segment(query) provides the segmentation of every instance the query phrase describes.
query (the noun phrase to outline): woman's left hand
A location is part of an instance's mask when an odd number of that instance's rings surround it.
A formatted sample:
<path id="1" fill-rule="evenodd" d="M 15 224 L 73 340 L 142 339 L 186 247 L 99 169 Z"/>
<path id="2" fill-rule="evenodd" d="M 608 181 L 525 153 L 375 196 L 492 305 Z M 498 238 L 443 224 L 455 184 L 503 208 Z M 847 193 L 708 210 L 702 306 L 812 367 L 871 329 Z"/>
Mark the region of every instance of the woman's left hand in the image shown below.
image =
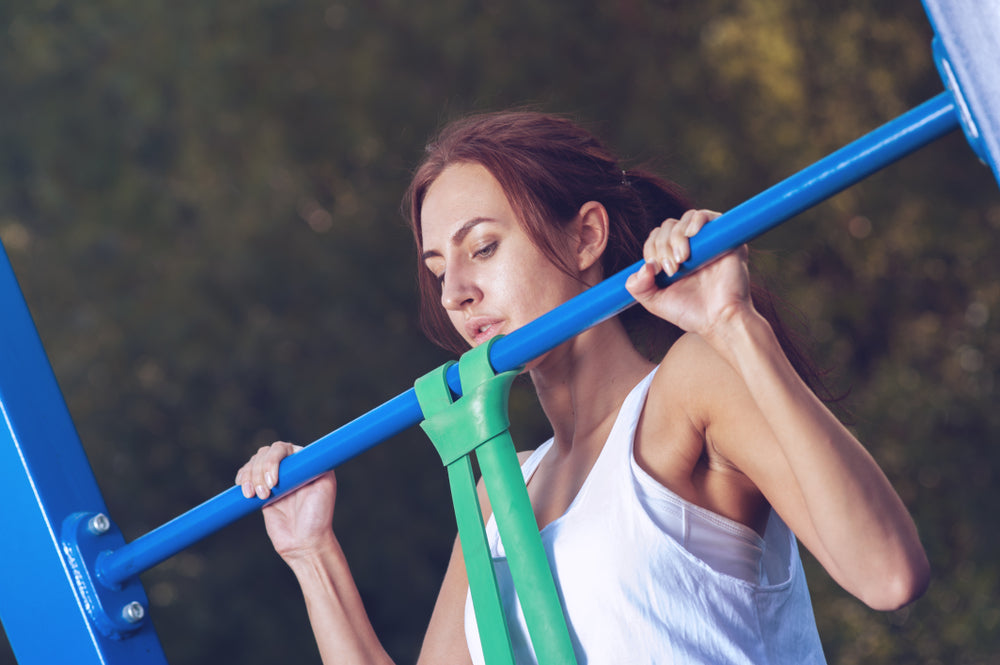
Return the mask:
<path id="1" fill-rule="evenodd" d="M 707 210 L 689 210 L 679 219 L 668 219 L 650 233 L 644 247 L 644 266 L 629 278 L 625 287 L 641 305 L 651 312 L 687 331 L 710 337 L 715 327 L 738 311 L 751 306 L 746 245 L 730 252 L 666 288 L 657 287 L 654 276 L 662 269 L 668 276 L 677 272 L 679 265 L 690 257 L 690 240 L 709 222 L 719 217 L 720 213 Z"/>
<path id="2" fill-rule="evenodd" d="M 264 507 L 262 511 L 267 532 L 276 551 L 286 562 L 316 554 L 329 544 L 333 534 L 331 527 L 336 497 L 336 480 L 333 472 L 329 471 L 316 479 Z M 280 441 L 259 449 L 236 474 L 235 483 L 242 488 L 244 498 L 268 499 L 278 482 L 281 461 L 303 448 L 287 442 Z"/>

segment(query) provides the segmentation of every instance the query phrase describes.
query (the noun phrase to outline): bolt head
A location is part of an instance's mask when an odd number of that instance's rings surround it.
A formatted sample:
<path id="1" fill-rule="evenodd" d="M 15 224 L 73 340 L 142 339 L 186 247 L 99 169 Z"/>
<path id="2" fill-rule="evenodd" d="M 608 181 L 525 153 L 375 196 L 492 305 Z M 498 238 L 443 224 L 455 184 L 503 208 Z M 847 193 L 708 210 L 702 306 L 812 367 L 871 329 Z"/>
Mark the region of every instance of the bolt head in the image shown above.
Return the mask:
<path id="1" fill-rule="evenodd" d="M 124 606 L 122 612 L 122 616 L 128 623 L 137 623 L 143 619 L 145 615 L 145 608 L 139 601 L 133 601 Z"/>
<path id="2" fill-rule="evenodd" d="M 101 535 L 108 532 L 110 530 L 111 524 L 107 516 L 102 513 L 99 513 L 90 518 L 87 524 L 87 527 L 90 532 L 95 535 Z"/>

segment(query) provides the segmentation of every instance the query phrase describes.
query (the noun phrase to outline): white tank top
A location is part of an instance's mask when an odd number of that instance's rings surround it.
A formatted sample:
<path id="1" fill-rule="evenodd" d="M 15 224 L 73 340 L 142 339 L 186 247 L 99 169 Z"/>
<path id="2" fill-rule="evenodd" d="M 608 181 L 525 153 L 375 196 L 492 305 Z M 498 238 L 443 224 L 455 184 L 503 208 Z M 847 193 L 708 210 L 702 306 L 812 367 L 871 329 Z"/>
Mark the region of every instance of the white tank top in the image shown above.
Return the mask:
<path id="1" fill-rule="evenodd" d="M 566 512 L 540 532 L 567 617 L 578 664 L 600 665 L 617 663 L 661 665 L 686 663 L 762 665 L 784 663 L 801 665 L 825 663 L 794 535 L 773 511 L 762 539 L 750 528 L 685 501 L 644 472 L 634 461 L 633 446 L 635 431 L 653 373 L 649 374 L 627 397 L 606 443 L 585 482 Z M 517 663 L 537 663 L 493 517 L 486 526 Z M 465 632 L 474 664 L 485 664 L 470 596 L 465 607 Z M 527 482 L 552 444 L 550 439 L 521 466 Z"/>

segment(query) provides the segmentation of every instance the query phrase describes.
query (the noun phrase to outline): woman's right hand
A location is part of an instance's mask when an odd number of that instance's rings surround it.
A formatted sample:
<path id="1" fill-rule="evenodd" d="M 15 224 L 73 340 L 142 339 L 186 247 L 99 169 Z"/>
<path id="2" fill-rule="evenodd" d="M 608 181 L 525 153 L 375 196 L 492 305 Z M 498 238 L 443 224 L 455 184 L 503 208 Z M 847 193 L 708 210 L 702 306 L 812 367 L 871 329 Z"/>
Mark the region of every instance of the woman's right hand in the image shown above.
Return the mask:
<path id="1" fill-rule="evenodd" d="M 267 533 L 279 555 L 288 562 L 318 553 L 333 542 L 332 520 L 336 495 L 336 481 L 333 471 L 329 471 L 308 484 L 265 506 L 263 512 Z M 237 473 L 235 483 L 240 486 L 245 497 L 267 499 L 278 482 L 279 463 L 283 459 L 302 448 L 288 442 L 276 442 L 271 445 L 262 447 Z"/>

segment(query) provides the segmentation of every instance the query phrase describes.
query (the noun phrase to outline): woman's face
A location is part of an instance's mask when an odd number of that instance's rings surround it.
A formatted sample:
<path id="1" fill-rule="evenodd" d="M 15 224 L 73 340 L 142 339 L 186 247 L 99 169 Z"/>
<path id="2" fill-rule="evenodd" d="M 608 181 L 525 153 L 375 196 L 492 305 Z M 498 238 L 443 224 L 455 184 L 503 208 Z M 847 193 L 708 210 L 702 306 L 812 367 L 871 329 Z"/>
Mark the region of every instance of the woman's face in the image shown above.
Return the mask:
<path id="1" fill-rule="evenodd" d="M 522 326 L 581 292 L 584 285 L 558 268 L 536 246 L 517 219 L 500 185 L 488 170 L 478 164 L 461 163 L 448 166 L 427 190 L 421 209 L 421 224 L 424 264 L 441 282 L 441 301 L 454 327 L 473 347 L 499 334 L 506 334 Z"/>

